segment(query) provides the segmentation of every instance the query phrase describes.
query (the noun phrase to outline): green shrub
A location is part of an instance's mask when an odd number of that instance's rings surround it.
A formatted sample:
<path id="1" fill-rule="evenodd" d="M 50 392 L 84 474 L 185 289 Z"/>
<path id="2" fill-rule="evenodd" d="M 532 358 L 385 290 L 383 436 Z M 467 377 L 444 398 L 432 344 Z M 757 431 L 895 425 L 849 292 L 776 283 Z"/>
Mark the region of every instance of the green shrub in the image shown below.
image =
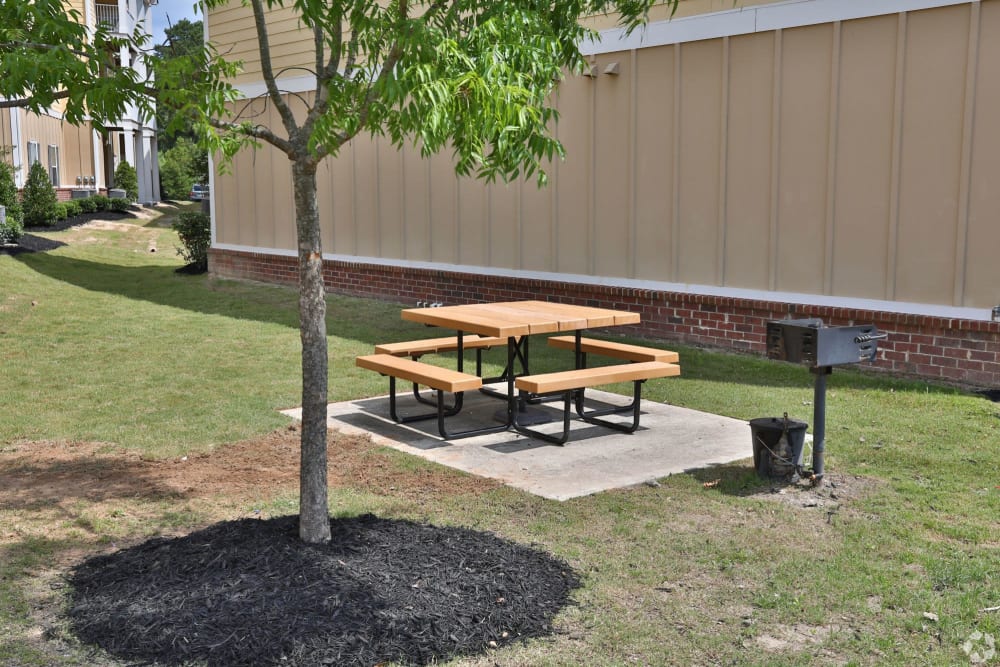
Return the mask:
<path id="1" fill-rule="evenodd" d="M 182 246 L 177 248 L 178 254 L 194 268 L 203 271 L 207 270 L 208 250 L 211 242 L 210 219 L 208 215 L 198 212 L 185 212 L 180 214 L 172 226 L 179 236 Z"/>
<path id="2" fill-rule="evenodd" d="M 56 221 L 57 215 L 56 205 L 57 201 L 56 193 L 51 183 L 46 169 L 39 161 L 31 166 L 22 194 L 22 203 L 24 214 L 24 223 L 28 226 L 46 226 L 51 225 Z"/>
<path id="3" fill-rule="evenodd" d="M 17 243 L 23 234 L 23 213 L 18 200 L 18 194 L 14 178 L 13 167 L 0 159 L 0 205 L 5 206 L 5 222 L 0 223 L 0 244 Z"/>
<path id="4" fill-rule="evenodd" d="M 130 207 L 130 203 L 127 199 L 123 198 L 115 198 L 110 200 L 110 210 L 121 213 L 128 211 Z"/>
<path id="5" fill-rule="evenodd" d="M 96 206 L 96 211 L 105 211 L 109 209 L 111 200 L 105 195 L 99 194 L 95 194 L 91 198 L 94 202 Z"/>
<path id="6" fill-rule="evenodd" d="M 63 203 L 66 207 L 68 217 L 74 217 L 80 215 L 82 212 L 82 208 L 79 200 L 71 199 Z"/>
<path id="7" fill-rule="evenodd" d="M 114 175 L 114 187 L 125 190 L 127 199 L 131 202 L 138 201 L 138 183 L 136 171 L 129 163 L 122 161 L 115 170 Z"/>
<path id="8" fill-rule="evenodd" d="M 82 213 L 92 213 L 97 211 L 97 203 L 95 202 L 93 197 L 89 197 L 76 200 L 79 204 L 81 208 Z"/>
<path id="9" fill-rule="evenodd" d="M 65 203 L 57 201 L 55 206 L 56 216 L 56 220 L 59 221 L 66 220 L 68 217 L 68 209 Z"/>
<path id="10" fill-rule="evenodd" d="M 20 206 L 15 204 L 13 207 L 7 207 L 5 222 L 0 222 L 0 245 L 9 244 L 15 244 L 19 241 L 23 234 L 23 226 L 21 222 Z M 12 214 L 13 208 L 17 208 L 16 215 Z"/>

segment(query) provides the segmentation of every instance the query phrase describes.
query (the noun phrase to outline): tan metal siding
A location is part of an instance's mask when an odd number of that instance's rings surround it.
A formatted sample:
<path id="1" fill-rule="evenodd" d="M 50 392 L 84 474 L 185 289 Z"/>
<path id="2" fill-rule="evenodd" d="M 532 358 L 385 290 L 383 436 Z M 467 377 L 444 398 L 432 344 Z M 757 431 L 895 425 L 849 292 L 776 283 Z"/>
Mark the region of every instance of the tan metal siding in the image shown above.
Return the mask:
<path id="1" fill-rule="evenodd" d="M 951 302 L 953 296 L 955 231 L 957 220 L 965 73 L 969 19 L 967 5 L 928 12 L 913 13 L 907 18 L 905 61 L 903 65 L 903 104 L 899 210 L 893 298 L 905 301 Z"/>
<path id="2" fill-rule="evenodd" d="M 774 81 L 773 55 L 775 38 L 773 33 L 730 38 L 730 49 L 726 215 L 725 284 L 758 289 L 769 289 L 771 201 L 771 132 L 773 123 Z"/>
<path id="3" fill-rule="evenodd" d="M 862 298 L 883 299 L 885 294 L 888 241 L 887 234 L 892 186 L 891 170 L 894 120 L 895 63 L 898 19 L 895 15 L 867 20 L 845 22 L 842 29 L 834 201 L 835 223 L 831 293 Z"/>
<path id="4" fill-rule="evenodd" d="M 681 45 L 680 135 L 677 139 L 679 148 L 679 220 L 677 242 L 679 250 L 674 281 L 699 284 L 716 284 L 721 259 L 718 255 L 720 222 L 719 214 L 720 158 L 721 151 L 723 40 L 709 40 Z"/>
<path id="5" fill-rule="evenodd" d="M 591 250 L 591 197 L 593 185 L 592 154 L 593 112 L 595 82 L 586 77 L 575 76 L 564 79 L 560 84 L 558 92 L 558 102 L 564 113 L 557 130 L 559 139 L 566 145 L 567 159 L 558 165 L 555 178 L 551 186 L 556 187 L 557 205 L 556 228 L 557 239 L 555 257 L 551 270 L 567 273 L 588 274 L 590 270 L 589 254 Z"/>
<path id="6" fill-rule="evenodd" d="M 985 305 L 1000 304 L 1000 262 L 997 257 L 1000 250 L 1000 188 L 997 183 L 1000 176 L 1000 134 L 996 122 L 1000 114 L 1000 47 L 1000 2 L 986 2 L 981 4 L 981 24 L 973 27 L 978 30 L 978 67 L 975 73 L 974 121 L 971 145 L 971 173 L 968 208 L 968 229 L 962 253 L 967 266 L 964 276 L 964 302 Z"/>
<path id="7" fill-rule="evenodd" d="M 675 112 L 676 99 L 675 87 L 679 79 L 675 75 L 676 53 L 680 47 L 665 46 L 639 50 L 636 55 L 636 79 L 644 84 L 636 86 L 634 106 L 639 110 L 635 118 L 634 173 L 634 196 L 635 244 L 634 277 L 642 279 L 662 279 L 673 274 L 672 228 L 674 220 L 675 138 L 674 125 L 679 116 Z"/>
<path id="8" fill-rule="evenodd" d="M 551 166 L 549 188 L 538 192 L 533 180 L 491 186 L 454 176 L 448 151 L 426 162 L 409 146 L 401 156 L 383 140 L 356 139 L 320 176 L 325 251 L 363 256 L 715 286 L 986 308 L 1000 302 L 1000 264 L 993 258 L 998 243 L 1000 127 L 991 121 L 1000 113 L 1000 0 L 978 3 L 605 54 L 594 58 L 596 77 L 567 76 L 555 92 L 562 117 L 555 131 L 567 149 L 567 160 Z M 221 180 L 217 226 L 220 243 L 293 249 L 287 159 L 277 154 L 266 170 L 287 175 Z M 255 182 L 259 192 L 230 201 L 223 190 Z M 241 156 L 239 170 L 253 168 Z M 604 71 L 617 62 L 617 75 Z"/>

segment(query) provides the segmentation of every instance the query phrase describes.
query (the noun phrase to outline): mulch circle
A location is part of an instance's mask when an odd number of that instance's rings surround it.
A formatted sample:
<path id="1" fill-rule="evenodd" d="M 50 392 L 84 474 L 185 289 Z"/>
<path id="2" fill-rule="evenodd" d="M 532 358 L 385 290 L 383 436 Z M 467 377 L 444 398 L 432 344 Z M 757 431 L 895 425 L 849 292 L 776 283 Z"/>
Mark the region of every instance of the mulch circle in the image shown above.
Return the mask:
<path id="1" fill-rule="evenodd" d="M 566 563 L 542 551 L 471 529 L 435 526 L 367 515 L 330 521 L 333 538 L 328 545 L 306 545 L 297 538 L 297 516 L 224 522 L 180 538 L 156 538 L 137 546 L 86 560 L 71 573 L 70 621 L 74 633 L 85 643 L 97 645 L 117 658 L 149 664 L 177 665 L 200 661 L 210 665 L 373 665 L 386 662 L 421 665 L 464 655 L 480 654 L 505 643 L 552 633 L 552 618 L 567 604 L 581 580 Z"/>

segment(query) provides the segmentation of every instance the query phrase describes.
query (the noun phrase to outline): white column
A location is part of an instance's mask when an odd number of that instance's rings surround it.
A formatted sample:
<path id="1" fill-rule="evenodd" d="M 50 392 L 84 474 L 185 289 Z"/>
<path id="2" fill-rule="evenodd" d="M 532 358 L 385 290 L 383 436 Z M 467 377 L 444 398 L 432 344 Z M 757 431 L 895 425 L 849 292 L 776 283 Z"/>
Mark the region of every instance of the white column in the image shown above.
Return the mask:
<path id="1" fill-rule="evenodd" d="M 20 117 L 21 111 L 17 108 L 12 108 L 8 110 L 10 116 L 12 144 L 12 162 L 14 173 L 15 184 L 18 189 L 24 187 L 25 176 L 23 166 L 25 160 L 23 155 L 24 147 L 21 140 Z"/>
<path id="2" fill-rule="evenodd" d="M 152 200 L 157 202 L 161 200 L 158 152 L 158 145 L 155 131 L 150 133 L 149 141 L 150 145 L 151 181 Z"/>

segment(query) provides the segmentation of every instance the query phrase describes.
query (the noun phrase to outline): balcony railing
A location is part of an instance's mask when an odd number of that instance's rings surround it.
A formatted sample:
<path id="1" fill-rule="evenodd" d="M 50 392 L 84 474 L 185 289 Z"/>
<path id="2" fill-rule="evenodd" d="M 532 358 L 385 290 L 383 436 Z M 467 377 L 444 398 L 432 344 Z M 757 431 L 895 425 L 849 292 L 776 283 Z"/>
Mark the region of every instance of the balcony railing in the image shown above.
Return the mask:
<path id="1" fill-rule="evenodd" d="M 120 31 L 119 8 L 117 4 L 108 4 L 99 2 L 94 4 L 96 8 L 97 26 L 103 26 L 108 30 L 115 32 Z"/>

